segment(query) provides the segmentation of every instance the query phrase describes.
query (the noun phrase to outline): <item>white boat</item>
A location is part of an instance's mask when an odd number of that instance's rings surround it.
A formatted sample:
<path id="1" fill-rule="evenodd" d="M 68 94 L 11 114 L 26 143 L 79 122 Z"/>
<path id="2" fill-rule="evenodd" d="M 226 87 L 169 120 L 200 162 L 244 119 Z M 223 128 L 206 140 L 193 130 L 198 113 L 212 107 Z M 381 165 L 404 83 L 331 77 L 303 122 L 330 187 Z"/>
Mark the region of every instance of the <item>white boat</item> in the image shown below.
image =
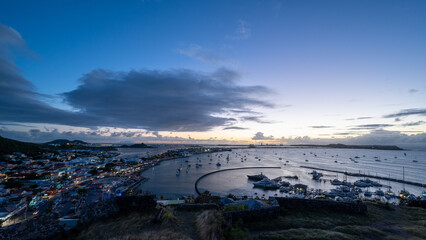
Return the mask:
<path id="1" fill-rule="evenodd" d="M 265 178 L 257 182 L 253 183 L 254 187 L 257 187 L 267 189 L 278 189 L 279 187 L 279 185 L 274 181 L 267 178 Z"/>
<path id="2" fill-rule="evenodd" d="M 333 179 L 331 182 L 332 185 L 343 185 L 343 182 L 337 179 Z"/>
<path id="3" fill-rule="evenodd" d="M 375 191 L 375 195 L 379 196 L 383 196 L 386 194 L 380 189 L 379 189 Z"/>

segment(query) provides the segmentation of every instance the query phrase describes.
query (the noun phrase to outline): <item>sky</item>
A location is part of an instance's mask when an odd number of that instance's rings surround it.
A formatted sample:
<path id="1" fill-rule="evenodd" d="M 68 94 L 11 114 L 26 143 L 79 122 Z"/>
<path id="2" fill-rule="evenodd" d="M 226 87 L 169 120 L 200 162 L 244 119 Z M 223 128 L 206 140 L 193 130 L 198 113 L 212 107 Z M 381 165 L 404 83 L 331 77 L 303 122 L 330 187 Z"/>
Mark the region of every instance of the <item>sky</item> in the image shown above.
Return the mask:
<path id="1" fill-rule="evenodd" d="M 148 1 L 5 1 L 0 9 L 0 136 L 26 141 L 43 142 L 59 138 L 80 139 L 92 142 L 100 142 L 251 143 L 295 144 L 300 143 L 391 144 L 416 147 L 426 146 L 426 1 Z"/>

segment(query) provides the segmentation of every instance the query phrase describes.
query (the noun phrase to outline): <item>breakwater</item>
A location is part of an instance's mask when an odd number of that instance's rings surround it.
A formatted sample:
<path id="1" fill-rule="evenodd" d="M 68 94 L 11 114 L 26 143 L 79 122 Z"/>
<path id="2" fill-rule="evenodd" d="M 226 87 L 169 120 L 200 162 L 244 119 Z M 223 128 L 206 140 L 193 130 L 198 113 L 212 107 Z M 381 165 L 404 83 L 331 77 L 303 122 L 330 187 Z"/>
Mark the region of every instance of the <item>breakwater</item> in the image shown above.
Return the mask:
<path id="1" fill-rule="evenodd" d="M 195 190 L 198 195 L 202 195 L 201 194 L 198 189 L 198 185 L 199 181 L 208 176 L 217 173 L 227 171 L 239 170 L 246 169 L 266 169 L 264 168 L 273 169 L 279 169 L 282 167 L 242 167 L 240 168 L 236 168 L 224 169 L 211 172 L 203 175 L 198 178 L 195 183 Z"/>
<path id="2" fill-rule="evenodd" d="M 349 176 L 360 177 L 365 177 L 372 178 L 389 181 L 397 182 L 411 185 L 416 186 L 425 187 L 426 185 L 426 184 L 422 183 L 415 182 L 399 179 L 387 177 L 358 173 L 353 173 L 345 171 L 333 170 L 321 168 L 305 166 L 300 166 L 301 168 L 305 168 L 309 169 L 325 171 L 339 173 Z"/>

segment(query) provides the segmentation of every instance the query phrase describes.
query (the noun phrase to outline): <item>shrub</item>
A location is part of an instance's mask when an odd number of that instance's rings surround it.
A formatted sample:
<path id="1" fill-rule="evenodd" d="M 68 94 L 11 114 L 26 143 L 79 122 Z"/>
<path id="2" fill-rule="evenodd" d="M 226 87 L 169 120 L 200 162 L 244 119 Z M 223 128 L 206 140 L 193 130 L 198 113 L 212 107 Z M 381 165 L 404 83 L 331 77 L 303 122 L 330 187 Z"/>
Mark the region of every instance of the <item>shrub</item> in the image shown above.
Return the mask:
<path id="1" fill-rule="evenodd" d="M 232 211 L 239 211 L 244 210 L 249 208 L 245 205 L 241 204 L 235 204 L 237 205 L 233 205 L 225 206 L 223 210 L 223 211 L 227 212 Z"/>
<path id="2" fill-rule="evenodd" d="M 196 217 L 196 224 L 200 239 L 206 240 L 221 239 L 222 233 L 221 227 L 223 223 L 223 220 L 222 215 L 215 211 L 209 210 L 203 212 Z"/>

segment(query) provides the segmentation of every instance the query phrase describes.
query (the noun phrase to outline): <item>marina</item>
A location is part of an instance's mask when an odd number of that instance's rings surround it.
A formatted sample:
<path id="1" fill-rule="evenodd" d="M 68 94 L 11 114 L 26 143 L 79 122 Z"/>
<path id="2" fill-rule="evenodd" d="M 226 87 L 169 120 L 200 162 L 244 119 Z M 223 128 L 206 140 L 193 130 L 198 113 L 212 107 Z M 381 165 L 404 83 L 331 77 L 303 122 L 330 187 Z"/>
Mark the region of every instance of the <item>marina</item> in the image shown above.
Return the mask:
<path id="1" fill-rule="evenodd" d="M 230 194 L 241 196 L 286 196 L 285 190 L 280 192 L 280 188 L 270 189 L 254 188 L 253 183 L 247 179 L 247 175 L 257 175 L 262 173 L 272 179 L 281 177 L 292 185 L 299 184 L 306 185 L 309 191 L 317 191 L 328 192 L 338 186 L 336 183 L 347 181 L 353 184 L 359 180 L 367 178 L 379 180 L 380 186 L 371 186 L 365 195 L 369 195 L 369 191 L 380 194 L 381 188 L 390 190 L 396 195 L 404 189 L 413 195 L 420 196 L 424 190 L 422 183 L 426 182 L 424 174 L 426 167 L 424 161 L 426 155 L 423 151 L 409 152 L 406 157 L 402 151 L 371 150 L 357 149 L 318 149 L 282 148 L 276 149 L 267 148 L 246 149 L 234 149 L 228 153 L 220 152 L 212 154 L 202 154 L 190 156 L 184 159 L 177 159 L 165 162 L 146 171 L 141 175 L 150 179 L 140 185 L 140 189 L 162 196 L 174 198 L 181 196 L 195 195 L 206 190 L 215 194 L 223 196 Z M 202 167 L 190 168 L 178 176 L 169 173 L 191 163 L 196 164 L 202 164 Z M 315 169 L 324 175 L 316 180 L 312 179 L 314 175 L 309 174 Z M 406 166 L 405 180 L 403 180 L 402 171 L 402 166 Z M 379 155 L 381 159 L 390 159 L 379 163 L 375 161 Z M 418 162 L 411 162 L 409 157 L 418 159 Z M 280 168 L 260 169 L 262 167 L 270 167 L 273 166 Z M 193 188 L 197 182 L 198 191 Z M 357 159 L 358 164 L 350 159 Z M 310 160 L 307 167 L 306 159 Z M 377 170 L 372 174 L 372 169 Z M 222 171 L 228 169 L 233 171 Z"/>

